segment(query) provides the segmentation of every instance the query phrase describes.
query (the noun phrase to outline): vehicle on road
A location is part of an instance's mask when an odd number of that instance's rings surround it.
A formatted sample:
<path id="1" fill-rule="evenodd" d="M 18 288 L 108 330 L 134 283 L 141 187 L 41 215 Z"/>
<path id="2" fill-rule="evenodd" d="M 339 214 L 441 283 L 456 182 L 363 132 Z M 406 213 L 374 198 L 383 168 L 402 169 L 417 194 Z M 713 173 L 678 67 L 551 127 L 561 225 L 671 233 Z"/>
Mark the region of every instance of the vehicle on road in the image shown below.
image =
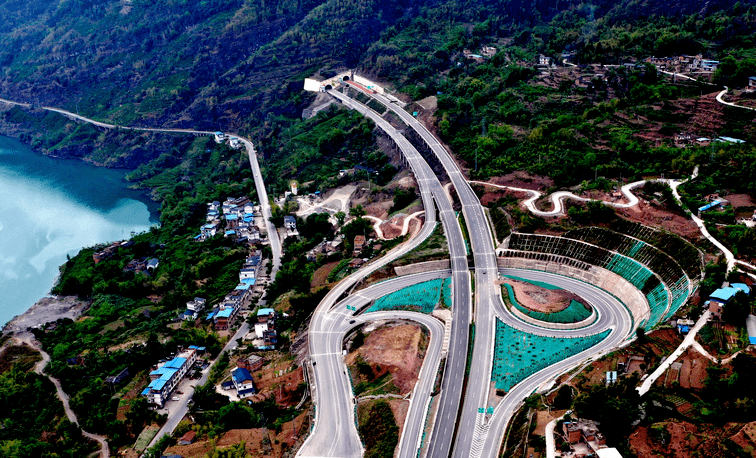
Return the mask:
<path id="1" fill-rule="evenodd" d="M 174 401 L 178 401 L 180 400 L 179 397 L 174 396 L 174 397 L 171 398 L 173 402 Z"/>

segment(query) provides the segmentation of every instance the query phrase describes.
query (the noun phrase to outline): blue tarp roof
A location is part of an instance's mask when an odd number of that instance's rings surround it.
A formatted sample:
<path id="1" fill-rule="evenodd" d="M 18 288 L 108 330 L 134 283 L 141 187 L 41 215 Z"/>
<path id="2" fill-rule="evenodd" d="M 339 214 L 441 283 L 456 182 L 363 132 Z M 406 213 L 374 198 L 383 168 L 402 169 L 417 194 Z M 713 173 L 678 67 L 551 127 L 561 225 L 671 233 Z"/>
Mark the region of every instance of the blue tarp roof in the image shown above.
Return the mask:
<path id="1" fill-rule="evenodd" d="M 233 312 L 233 309 L 230 307 L 228 307 L 223 310 L 222 310 L 217 313 L 216 318 L 229 318 Z"/>
<path id="2" fill-rule="evenodd" d="M 183 357 L 176 357 L 169 361 L 168 361 L 164 367 L 179 369 L 187 362 L 187 359 Z"/>
<path id="3" fill-rule="evenodd" d="M 215 227 L 215 225 L 210 223 L 208 223 L 202 226 L 202 227 L 206 229 L 211 229 Z"/>
<path id="4" fill-rule="evenodd" d="M 237 368 L 232 371 L 232 377 L 236 383 L 241 383 L 247 380 L 253 380 L 252 376 L 247 369 L 243 368 Z"/>
<path id="5" fill-rule="evenodd" d="M 194 239 L 196 240 L 202 237 L 202 234 L 199 234 L 195 236 Z"/>
<path id="6" fill-rule="evenodd" d="M 148 386 L 149 389 L 156 391 L 161 391 L 165 386 L 168 382 L 169 380 L 160 378 L 162 379 L 153 380 Z"/>
<path id="7" fill-rule="evenodd" d="M 228 214 L 226 217 L 227 220 L 236 220 L 238 219 L 238 215 L 234 214 Z"/>
<path id="8" fill-rule="evenodd" d="M 715 201 L 708 204 L 698 208 L 699 213 L 700 212 L 704 212 L 714 207 L 718 206 L 723 202 L 719 201 Z"/>
<path id="9" fill-rule="evenodd" d="M 233 230 L 229 230 L 225 232 L 225 235 L 234 235 L 236 232 Z"/>
<path id="10" fill-rule="evenodd" d="M 215 316 L 216 312 L 213 311 L 213 312 L 208 313 L 207 318 L 206 316 L 206 320 L 210 320 Z"/>
<path id="11" fill-rule="evenodd" d="M 150 388 L 148 387 L 143 390 L 141 394 L 144 395 L 148 395 L 150 392 Z"/>
<path id="12" fill-rule="evenodd" d="M 248 279 L 241 280 L 243 281 L 234 289 L 239 290 L 249 290 L 249 288 L 255 285 L 255 279 L 249 278 Z"/>
<path id="13" fill-rule="evenodd" d="M 737 294 L 737 292 L 741 291 L 740 289 L 732 287 L 727 287 L 721 288 L 713 292 L 710 296 L 711 299 L 715 299 L 722 302 L 726 302 L 728 301 Z"/>
<path id="14" fill-rule="evenodd" d="M 275 310 L 271 308 L 262 308 L 257 311 L 257 316 L 260 316 L 274 314 L 275 312 Z"/>
<path id="15" fill-rule="evenodd" d="M 733 283 L 732 282 L 731 287 L 739 289 L 747 294 L 750 294 L 750 290 L 749 286 L 743 283 Z"/>

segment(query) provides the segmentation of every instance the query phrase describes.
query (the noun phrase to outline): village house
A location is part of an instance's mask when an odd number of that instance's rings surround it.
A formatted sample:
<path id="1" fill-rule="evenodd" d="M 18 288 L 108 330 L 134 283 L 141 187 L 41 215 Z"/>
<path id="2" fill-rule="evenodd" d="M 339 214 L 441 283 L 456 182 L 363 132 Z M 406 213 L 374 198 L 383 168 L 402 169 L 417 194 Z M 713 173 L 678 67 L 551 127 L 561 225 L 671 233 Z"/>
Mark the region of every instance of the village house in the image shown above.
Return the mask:
<path id="1" fill-rule="evenodd" d="M 364 235 L 358 235 L 354 237 L 353 250 L 353 256 L 356 257 L 361 253 L 364 248 L 365 243 L 366 239 Z"/>
<path id="2" fill-rule="evenodd" d="M 214 138 L 215 142 L 219 144 L 224 142 L 226 139 L 226 135 L 222 132 L 219 131 L 214 133 Z"/>
<path id="3" fill-rule="evenodd" d="M 263 367 L 265 360 L 261 356 L 255 355 L 251 355 L 246 358 L 240 358 L 237 362 L 237 367 L 243 368 L 249 371 L 250 373 L 259 369 Z"/>
<path id="4" fill-rule="evenodd" d="M 539 54 L 539 61 L 538 65 L 543 66 L 550 66 L 551 64 L 551 57 L 544 56 L 542 53 L 540 56 Z"/>
<path id="5" fill-rule="evenodd" d="M 151 259 L 147 261 L 146 268 L 147 272 L 154 272 L 154 270 L 156 270 L 159 265 L 159 260 L 156 258 L 151 258 Z"/>
<path id="6" fill-rule="evenodd" d="M 605 446 L 606 442 L 605 436 L 599 432 L 597 425 L 594 421 L 585 419 L 573 419 L 575 420 L 563 422 L 563 435 L 564 439 L 575 451 L 576 456 L 580 455 L 589 456 L 589 455 Z"/>
<path id="7" fill-rule="evenodd" d="M 234 149 L 241 149 L 243 145 L 243 144 L 239 138 L 235 137 L 230 137 L 229 142 L 229 146 Z"/>
<path id="8" fill-rule="evenodd" d="M 253 378 L 249 371 L 245 368 L 237 367 L 232 372 L 232 379 L 237 392 L 238 397 L 243 399 L 255 395 L 256 391 Z"/>
<path id="9" fill-rule="evenodd" d="M 196 435 L 196 431 L 190 430 L 181 437 L 178 442 L 178 445 L 190 445 L 194 442 Z"/>
<path id="10" fill-rule="evenodd" d="M 756 316 L 749 314 L 746 321 L 746 327 L 749 338 L 749 345 L 756 345 Z"/>
<path id="11" fill-rule="evenodd" d="M 496 53 L 497 52 L 497 48 L 492 46 L 483 46 L 481 49 L 481 53 L 484 57 L 489 58 L 493 57 Z"/>
<path id="12" fill-rule="evenodd" d="M 746 284 L 740 283 L 732 283 L 731 285 L 715 290 L 710 296 L 708 301 L 708 307 L 712 317 L 716 319 L 721 319 L 722 312 L 724 308 L 735 296 L 739 292 L 741 291 L 748 295 L 750 294 L 750 289 Z"/>
<path id="13" fill-rule="evenodd" d="M 219 331 L 228 330 L 232 322 L 236 315 L 238 308 L 231 306 L 227 306 L 220 310 L 214 317 L 214 330 Z"/>
<path id="14" fill-rule="evenodd" d="M 292 216 L 288 215 L 284 217 L 284 226 L 287 230 L 292 232 L 297 230 L 296 229 L 296 219 Z"/>
<path id="15" fill-rule="evenodd" d="M 114 376 L 110 376 L 106 377 L 105 382 L 110 384 L 112 385 L 116 385 L 120 383 L 124 380 L 130 375 L 128 367 Z"/>
<path id="16" fill-rule="evenodd" d="M 746 90 L 749 92 L 753 92 L 756 91 L 756 76 L 750 76 L 748 82 L 748 86 Z"/>
<path id="17" fill-rule="evenodd" d="M 184 320 L 196 320 L 201 312 L 205 309 L 206 301 L 204 298 L 196 297 L 192 300 L 186 303 L 187 308 L 184 314 Z"/>

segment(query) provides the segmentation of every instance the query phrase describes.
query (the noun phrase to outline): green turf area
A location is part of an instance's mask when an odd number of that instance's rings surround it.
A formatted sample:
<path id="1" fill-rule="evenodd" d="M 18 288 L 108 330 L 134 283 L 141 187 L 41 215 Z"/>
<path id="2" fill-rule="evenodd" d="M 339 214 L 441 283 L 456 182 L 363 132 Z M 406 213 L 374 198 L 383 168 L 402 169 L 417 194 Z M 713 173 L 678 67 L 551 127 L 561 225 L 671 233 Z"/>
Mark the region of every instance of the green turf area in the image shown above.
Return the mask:
<path id="1" fill-rule="evenodd" d="M 159 430 L 159 428 L 150 426 L 145 428 L 138 437 L 134 446 L 134 449 L 139 452 L 144 451 L 155 436 Z"/>
<path id="2" fill-rule="evenodd" d="M 572 300 L 569 306 L 565 309 L 557 312 L 547 313 L 533 311 L 519 304 L 516 299 L 513 288 L 509 284 L 504 284 L 508 293 L 509 300 L 518 310 L 535 319 L 542 321 L 553 323 L 575 323 L 587 319 L 592 314 L 582 303 Z"/>
<path id="3" fill-rule="evenodd" d="M 424 313 L 431 313 L 435 308 L 441 299 L 442 291 L 450 290 L 450 279 L 436 279 L 410 286 L 382 297 L 377 300 L 366 312 L 371 312 L 387 310 L 403 310 L 418 311 Z M 450 293 L 444 293 L 444 302 L 450 299 Z"/>
<path id="4" fill-rule="evenodd" d="M 509 391 L 511 387 L 535 373 L 559 361 L 583 351 L 599 343 L 610 333 L 609 329 L 599 334 L 576 338 L 555 338 L 539 336 L 521 331 L 507 325 L 497 319 L 492 379 L 495 383 L 497 389 Z"/>
<path id="5" fill-rule="evenodd" d="M 527 279 L 515 276 L 505 275 L 504 277 L 519 281 L 524 282 L 538 286 L 548 290 L 558 290 L 563 288 L 543 282 L 532 280 Z"/>

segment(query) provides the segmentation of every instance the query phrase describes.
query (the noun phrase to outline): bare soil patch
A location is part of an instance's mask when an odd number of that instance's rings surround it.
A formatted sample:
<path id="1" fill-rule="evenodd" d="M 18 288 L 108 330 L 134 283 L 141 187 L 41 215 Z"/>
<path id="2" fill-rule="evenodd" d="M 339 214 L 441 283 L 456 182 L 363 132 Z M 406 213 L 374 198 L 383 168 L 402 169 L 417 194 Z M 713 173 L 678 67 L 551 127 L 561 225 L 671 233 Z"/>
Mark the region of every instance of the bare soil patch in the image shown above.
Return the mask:
<path id="1" fill-rule="evenodd" d="M 570 291 L 560 289 L 550 290 L 533 284 L 512 279 L 507 278 L 501 282 L 511 285 L 515 292 L 515 297 L 518 303 L 530 310 L 543 313 L 552 313 L 562 311 L 568 307 L 573 299 L 584 304 L 586 302 L 578 296 Z"/>
<path id="2" fill-rule="evenodd" d="M 399 427 L 399 431 L 398 436 L 401 437 L 404 427 L 405 422 L 409 407 L 409 401 L 402 400 L 396 399 L 392 399 L 387 401 L 388 402 L 396 421 L 397 426 Z"/>
<path id="3" fill-rule="evenodd" d="M 747 441 L 745 434 L 738 436 L 744 424 L 728 423 L 723 426 L 717 426 L 705 424 L 698 425 L 685 421 L 665 421 L 645 427 L 639 427 L 629 436 L 629 449 L 640 457 L 646 457 L 661 456 L 673 458 L 708 457 L 723 457 L 732 455 L 726 449 L 724 443 L 725 439 L 730 438 L 736 441 L 742 440 L 745 445 Z M 652 431 L 665 430 L 668 435 L 668 440 L 663 442 L 658 432 L 654 433 Z"/>
<path id="4" fill-rule="evenodd" d="M 746 424 L 734 435 L 729 438 L 739 445 L 745 450 L 756 450 L 756 422 L 751 422 Z"/>
<path id="5" fill-rule="evenodd" d="M 424 341 L 425 337 L 422 330 L 419 326 L 402 324 L 380 328 L 370 333 L 361 347 L 346 356 L 346 363 L 351 366 L 355 365 L 359 356 L 371 366 L 374 378 L 379 378 L 387 372 L 391 374 L 393 383 L 399 390 L 402 395 L 411 391 L 414 387 L 418 377 L 422 362 L 421 350 L 424 350 Z"/>
<path id="6" fill-rule="evenodd" d="M 681 388 L 688 389 L 704 389 L 704 381 L 707 376 L 707 369 L 710 365 L 711 361 L 693 349 L 688 349 L 685 354 L 680 357 L 677 361 L 682 363 L 679 382 Z"/>
<path id="7" fill-rule="evenodd" d="M 391 239 L 400 236 L 403 228 L 404 220 L 409 216 L 404 213 L 400 213 L 385 221 L 380 225 L 381 230 L 383 233 L 385 239 Z"/>
<path id="8" fill-rule="evenodd" d="M 317 288 L 326 285 L 328 276 L 331 272 L 339 263 L 338 261 L 325 264 L 316 270 L 313 275 L 311 283 L 311 288 Z"/>
<path id="9" fill-rule="evenodd" d="M 273 396 L 278 404 L 284 407 L 289 407 L 294 406 L 301 400 L 302 394 L 300 385 L 304 382 L 302 367 L 294 367 L 294 361 L 289 360 L 285 361 L 278 360 L 267 364 L 257 371 L 252 374 L 258 391 L 258 393 L 250 399 L 254 402 L 263 400 Z"/>
<path id="10" fill-rule="evenodd" d="M 545 436 L 545 429 L 547 424 L 553 420 L 562 416 L 568 410 L 555 410 L 550 412 L 545 410 L 537 412 L 537 420 L 535 428 L 531 433 L 540 436 Z"/>
<path id="11" fill-rule="evenodd" d="M 756 205 L 756 204 L 751 196 L 747 194 L 729 194 L 723 197 L 725 199 L 735 208 L 742 207 L 751 207 Z"/>
<path id="12" fill-rule="evenodd" d="M 498 177 L 492 177 L 489 181 L 494 184 L 515 187 L 532 190 L 544 191 L 554 186 L 553 180 L 547 177 L 537 175 L 524 171 L 516 171 L 506 175 Z"/>
<path id="13" fill-rule="evenodd" d="M 637 205 L 628 209 L 616 209 L 617 214 L 623 218 L 649 226 L 662 228 L 681 236 L 684 238 L 695 242 L 701 238 L 699 229 L 691 219 L 686 216 L 681 215 L 671 211 L 663 206 L 641 199 Z"/>

